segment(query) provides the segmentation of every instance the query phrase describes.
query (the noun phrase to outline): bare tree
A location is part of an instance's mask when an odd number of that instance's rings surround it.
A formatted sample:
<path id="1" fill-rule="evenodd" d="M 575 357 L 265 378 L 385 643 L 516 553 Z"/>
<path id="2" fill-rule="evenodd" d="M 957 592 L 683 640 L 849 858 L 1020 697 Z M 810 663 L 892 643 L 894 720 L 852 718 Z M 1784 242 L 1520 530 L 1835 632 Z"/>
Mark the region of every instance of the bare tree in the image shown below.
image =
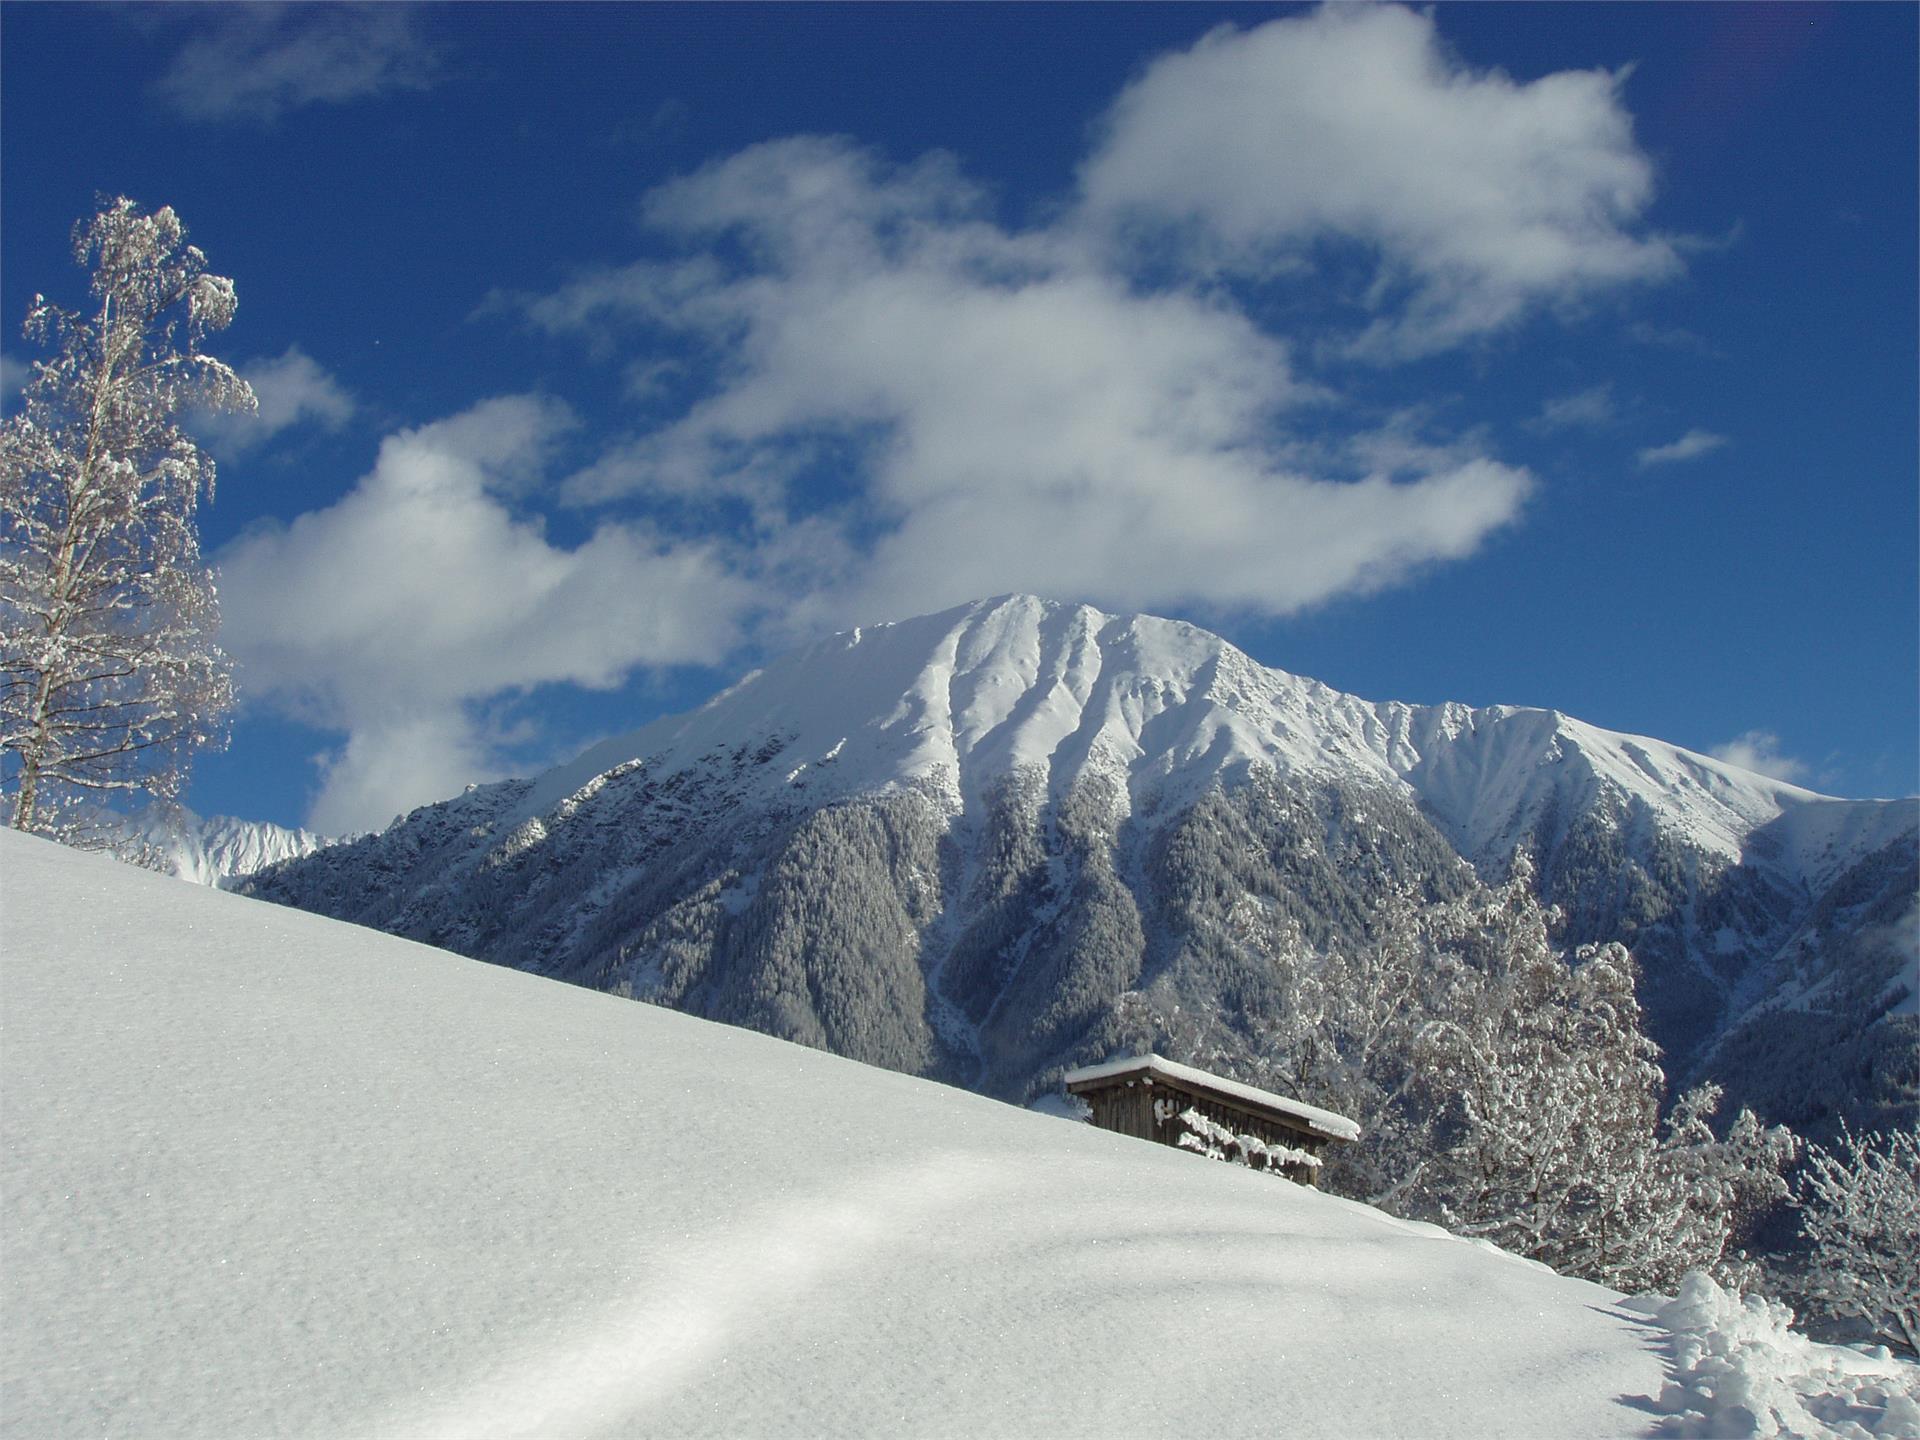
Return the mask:
<path id="1" fill-rule="evenodd" d="M 205 336 L 229 325 L 237 305 L 232 281 L 210 273 L 171 207 L 148 214 L 120 197 L 74 228 L 74 258 L 92 269 L 92 313 L 71 312 L 37 295 L 24 327 L 29 338 L 56 347 L 52 358 L 35 363 L 20 412 L 0 429 L 0 793 L 11 792 L 14 827 L 84 841 L 74 818 L 84 801 L 105 805 L 139 791 L 168 804 L 178 798 L 193 750 L 221 739 L 233 695 L 229 664 L 217 641 L 217 606 L 212 576 L 201 556 L 194 517 L 198 498 L 214 491 L 214 462 L 178 424 L 189 410 L 244 411 L 255 407 L 252 391 L 229 366 L 199 351 Z"/>

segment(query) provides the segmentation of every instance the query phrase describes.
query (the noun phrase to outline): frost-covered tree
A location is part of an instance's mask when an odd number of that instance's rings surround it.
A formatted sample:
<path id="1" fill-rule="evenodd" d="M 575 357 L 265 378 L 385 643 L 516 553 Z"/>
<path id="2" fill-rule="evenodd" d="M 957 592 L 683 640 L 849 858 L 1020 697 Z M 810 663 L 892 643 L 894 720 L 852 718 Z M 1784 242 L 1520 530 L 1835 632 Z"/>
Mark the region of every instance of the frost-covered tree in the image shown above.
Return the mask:
<path id="1" fill-rule="evenodd" d="M 1810 1144 L 1796 1195 L 1810 1247 L 1809 1270 L 1800 1287 L 1804 1304 L 1831 1317 L 1864 1319 L 1879 1337 L 1920 1355 L 1920 1129 L 1910 1127 L 1858 1136 L 1844 1128 L 1834 1149 Z"/>
<path id="2" fill-rule="evenodd" d="M 34 363 L 22 410 L 0 430 L 0 789 L 11 801 L 6 819 L 15 827 L 85 842 L 82 814 L 142 791 L 165 803 L 177 799 L 192 751 L 219 739 L 232 701 L 230 667 L 217 642 L 217 606 L 212 576 L 201 556 L 194 515 L 199 497 L 213 494 L 214 463 L 178 423 L 191 410 L 230 412 L 254 408 L 252 390 L 230 367 L 200 350 L 204 337 L 229 325 L 237 304 L 231 280 L 213 274 L 170 207 L 147 214 L 120 197 L 74 228 L 74 258 L 92 269 L 92 306 L 83 314 L 36 296 L 24 326 L 28 338 L 53 347 L 52 357 Z"/>
<path id="3" fill-rule="evenodd" d="M 1420 1159 L 1411 1204 L 1458 1230 L 1562 1267 L 1590 1274 L 1608 1270 L 1609 1229 L 1617 1223 L 1641 1167 L 1640 1150 L 1653 1140 L 1664 1082 L 1653 1046 L 1640 1031 L 1630 955 L 1617 945 L 1565 956 L 1556 948 L 1523 866 L 1506 886 L 1441 908 L 1426 922 L 1433 1001 L 1412 1045 L 1411 1102 L 1430 1115 L 1431 1152 Z"/>
<path id="4" fill-rule="evenodd" d="M 1639 1150 L 1640 1168 L 1627 1188 L 1603 1270 L 1620 1289 L 1670 1291 L 1688 1270 L 1703 1270 L 1737 1291 L 1750 1291 L 1761 1279 L 1760 1266 L 1744 1250 L 1764 1221 L 1792 1195 L 1781 1172 L 1800 1154 L 1801 1142 L 1788 1127 L 1763 1125 L 1752 1111 L 1742 1108 L 1719 1136 L 1710 1123 L 1723 1097 L 1722 1087 L 1708 1082 L 1680 1094 L 1662 1125 L 1658 1143 Z"/>
<path id="5" fill-rule="evenodd" d="M 1182 1059 L 1334 1109 L 1360 1122 L 1363 1140 L 1328 1153 L 1325 1187 L 1412 1218 L 1434 1220 L 1573 1273 L 1631 1290 L 1668 1287 L 1690 1268 L 1738 1279 L 1738 1245 L 1767 1208 L 1786 1196 L 1779 1172 L 1795 1151 L 1793 1136 L 1742 1111 L 1722 1139 L 1709 1124 L 1721 1096 L 1714 1086 L 1689 1091 L 1661 1118 L 1666 1083 L 1656 1047 L 1643 1030 L 1634 957 L 1621 945 L 1587 946 L 1568 954 L 1553 938 L 1555 915 L 1537 900 L 1530 863 L 1521 855 L 1507 883 L 1432 902 L 1405 884 L 1390 890 L 1371 919 L 1367 939 L 1314 954 L 1295 928 L 1258 906 L 1229 928 L 1233 942 L 1257 948 L 1271 969 L 1277 1003 L 1239 1022 L 1214 1007 L 1157 1004 L 1150 994 L 1125 997 L 1124 1027 Z"/>
<path id="6" fill-rule="evenodd" d="M 1721 1096 L 1714 1086 L 1688 1091 L 1661 1122 L 1666 1083 L 1657 1048 L 1644 1032 L 1632 955 L 1621 945 L 1584 946 L 1567 955 L 1551 939 L 1552 915 L 1534 899 L 1531 870 L 1522 857 L 1507 885 L 1441 906 L 1427 921 L 1429 964 L 1438 975 L 1430 1018 L 1419 1029 L 1408 1103 L 1426 1113 L 1431 1148 L 1418 1165 L 1404 1208 L 1575 1274 L 1630 1291 L 1668 1287 L 1693 1268 L 1733 1277 L 1739 1258 L 1733 1249 L 1761 1210 L 1786 1194 L 1778 1174 L 1797 1148 L 1791 1133 L 1741 1112 L 1723 1140 L 1708 1124 Z"/>
<path id="7" fill-rule="evenodd" d="M 1262 1083 L 1348 1115 L 1359 1123 L 1367 1141 L 1359 1146 L 1337 1148 L 1330 1163 L 1330 1187 L 1390 1210 L 1419 1185 L 1432 1148 L 1432 1108 L 1420 1101 L 1420 1037 L 1443 1001 L 1435 986 L 1441 975 L 1431 963 L 1432 919 L 1446 908 L 1423 904 L 1412 889 L 1397 885 L 1378 908 L 1366 943 L 1339 945 L 1315 958 L 1297 937 L 1275 949 L 1274 964 L 1286 999 L 1272 1015 L 1259 1017 L 1253 1027 Z"/>

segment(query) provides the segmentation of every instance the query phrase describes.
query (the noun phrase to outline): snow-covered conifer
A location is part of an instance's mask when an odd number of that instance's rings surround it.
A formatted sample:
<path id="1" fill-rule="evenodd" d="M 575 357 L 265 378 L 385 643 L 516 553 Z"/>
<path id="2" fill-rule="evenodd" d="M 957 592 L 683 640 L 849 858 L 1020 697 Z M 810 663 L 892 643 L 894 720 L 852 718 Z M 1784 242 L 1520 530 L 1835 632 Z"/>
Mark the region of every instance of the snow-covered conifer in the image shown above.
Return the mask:
<path id="1" fill-rule="evenodd" d="M 55 353 L 34 365 L 21 411 L 0 430 L 0 787 L 12 800 L 5 818 L 15 827 L 85 842 L 83 811 L 142 791 L 163 803 L 177 799 L 192 750 L 217 740 L 233 700 L 229 665 L 217 642 L 217 607 L 212 575 L 202 559 L 195 524 L 196 501 L 214 489 L 214 462 L 178 424 L 188 410 L 241 411 L 255 406 L 252 390 L 230 367 L 200 350 L 204 337 L 229 325 L 237 304 L 232 281 L 210 273 L 171 207 L 147 213 L 120 197 L 74 229 L 74 258 L 92 269 L 93 310 L 83 315 L 36 296 L 24 330 Z"/>

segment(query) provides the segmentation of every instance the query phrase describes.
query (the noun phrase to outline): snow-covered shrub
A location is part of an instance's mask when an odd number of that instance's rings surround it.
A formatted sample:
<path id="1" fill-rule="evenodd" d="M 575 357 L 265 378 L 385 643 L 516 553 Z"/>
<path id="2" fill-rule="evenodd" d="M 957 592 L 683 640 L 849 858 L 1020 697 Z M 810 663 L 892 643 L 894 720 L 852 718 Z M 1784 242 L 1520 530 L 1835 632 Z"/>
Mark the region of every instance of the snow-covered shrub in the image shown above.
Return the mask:
<path id="1" fill-rule="evenodd" d="M 1744 1292 L 1755 1287 L 1761 1279 L 1760 1265 L 1742 1250 L 1769 1215 L 1790 1200 L 1790 1190 L 1781 1173 L 1800 1153 L 1800 1141 L 1786 1126 L 1764 1126 L 1750 1110 L 1741 1109 L 1720 1138 L 1708 1124 L 1722 1097 L 1720 1086 L 1708 1083 L 1682 1094 L 1663 1124 L 1660 1142 L 1649 1154 L 1648 1209 L 1641 1222 L 1653 1231 L 1652 1253 L 1664 1256 L 1669 1275 L 1642 1283 L 1671 1284 L 1671 1271 L 1680 1265 L 1709 1269 L 1716 1279 Z"/>
<path id="2" fill-rule="evenodd" d="M 1364 1139 L 1328 1155 L 1322 1185 L 1409 1218 L 1433 1221 L 1574 1274 L 1631 1291 L 1666 1288 L 1692 1268 L 1731 1278 L 1742 1266 L 1737 1248 L 1762 1214 L 1787 1194 L 1778 1174 L 1796 1151 L 1793 1136 L 1742 1111 L 1720 1138 L 1708 1123 L 1721 1098 L 1716 1086 L 1683 1094 L 1662 1124 L 1666 1079 L 1642 1023 L 1634 958 L 1620 945 L 1584 946 L 1569 954 L 1552 939 L 1553 914 L 1538 902 L 1531 865 L 1520 855 L 1509 882 L 1431 901 L 1406 885 L 1394 890 L 1373 916 L 1368 942 L 1315 955 L 1286 915 L 1253 905 L 1236 912 L 1237 934 L 1266 951 L 1279 1000 L 1250 1024 L 1235 1025 L 1215 1010 L 1159 1005 L 1151 994 L 1132 997 L 1128 1021 L 1164 1039 L 1167 1054 L 1348 1114 L 1361 1124 Z"/>
<path id="3" fill-rule="evenodd" d="M 1810 1146 L 1796 1197 L 1810 1245 L 1809 1269 L 1800 1287 L 1805 1304 L 1831 1317 L 1864 1319 L 1877 1336 L 1920 1354 L 1920 1129 L 1906 1128 L 1858 1136 L 1844 1128 L 1836 1147 Z"/>

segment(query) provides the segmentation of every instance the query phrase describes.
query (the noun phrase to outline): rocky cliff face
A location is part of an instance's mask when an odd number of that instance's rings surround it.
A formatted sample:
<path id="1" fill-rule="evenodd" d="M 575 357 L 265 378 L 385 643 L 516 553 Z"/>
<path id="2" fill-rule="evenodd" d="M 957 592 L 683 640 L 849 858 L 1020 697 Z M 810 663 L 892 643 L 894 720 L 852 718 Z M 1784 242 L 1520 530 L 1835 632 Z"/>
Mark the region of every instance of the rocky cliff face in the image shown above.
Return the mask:
<path id="1" fill-rule="evenodd" d="M 1613 734 L 1548 711 L 1371 703 L 1256 663 L 1217 637 L 1184 624 L 1013 597 L 837 637 L 756 672 L 700 710 L 605 744 L 542 778 L 491 785 L 416 812 L 387 832 L 279 865 L 248 883 L 249 892 L 528 969 L 1019 1100 L 1120 1042 L 1122 998 L 1145 989 L 1250 1027 L 1273 1002 L 1272 945 L 1364 944 L 1366 916 L 1387 885 L 1410 885 L 1437 898 L 1503 873 L 1516 847 L 1534 853 L 1543 896 L 1565 910 L 1568 941 L 1623 939 L 1641 957 L 1649 1024 L 1677 1077 L 1712 1076 L 1782 1120 L 1874 1114 L 1912 1102 L 1915 802 L 1834 801 L 1650 739 Z M 1799 1053 L 1846 1056 L 1819 1070 L 1779 1060 Z"/>

